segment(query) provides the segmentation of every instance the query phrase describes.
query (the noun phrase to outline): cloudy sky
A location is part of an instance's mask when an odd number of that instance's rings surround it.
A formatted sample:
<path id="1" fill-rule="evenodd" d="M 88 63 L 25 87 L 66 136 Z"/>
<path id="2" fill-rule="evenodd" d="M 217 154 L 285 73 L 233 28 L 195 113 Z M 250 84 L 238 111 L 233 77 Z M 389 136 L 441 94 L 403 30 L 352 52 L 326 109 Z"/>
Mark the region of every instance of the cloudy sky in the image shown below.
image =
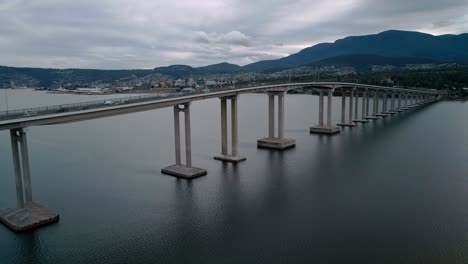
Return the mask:
<path id="1" fill-rule="evenodd" d="M 133 68 L 150 68 L 175 64 L 186 64 L 194 66 L 201 66 L 225 61 L 242 65 L 260 60 L 280 58 L 320 42 L 331 42 L 350 35 L 374 34 L 389 29 L 416 30 L 437 35 L 468 32 L 468 0 L 252 0 L 0 0 L 0 65 L 64 68 L 101 68 L 110 69 Z"/>

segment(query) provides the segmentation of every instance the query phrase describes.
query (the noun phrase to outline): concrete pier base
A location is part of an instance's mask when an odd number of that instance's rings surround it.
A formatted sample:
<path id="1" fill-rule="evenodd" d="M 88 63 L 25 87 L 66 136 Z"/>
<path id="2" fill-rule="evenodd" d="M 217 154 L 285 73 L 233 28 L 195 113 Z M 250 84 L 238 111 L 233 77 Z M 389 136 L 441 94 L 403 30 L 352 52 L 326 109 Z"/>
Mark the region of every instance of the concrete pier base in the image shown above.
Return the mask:
<path id="1" fill-rule="evenodd" d="M 293 139 L 268 138 L 264 138 L 257 141 L 257 147 L 260 148 L 277 149 L 282 150 L 294 147 L 296 143 L 297 142 Z"/>
<path id="2" fill-rule="evenodd" d="M 375 116 L 366 116 L 365 118 L 368 120 L 376 120 L 381 119 L 381 117 Z"/>
<path id="3" fill-rule="evenodd" d="M 246 157 L 235 156 L 223 155 L 218 155 L 220 156 L 215 156 L 214 159 L 217 160 L 225 162 L 238 163 L 246 160 Z"/>
<path id="4" fill-rule="evenodd" d="M 386 114 L 393 115 L 397 114 L 399 112 L 389 111 L 387 112 L 386 113 Z"/>
<path id="5" fill-rule="evenodd" d="M 207 170 L 199 168 L 193 167 L 188 167 L 184 165 L 172 165 L 167 167 L 166 167 L 161 170 L 162 173 L 173 176 L 186 179 L 193 179 L 207 174 Z"/>
<path id="6" fill-rule="evenodd" d="M 358 125 L 355 123 L 338 123 L 337 126 L 344 127 L 354 127 Z"/>
<path id="7" fill-rule="evenodd" d="M 310 133 L 319 134 L 330 134 L 328 135 L 340 133 L 341 130 L 340 127 L 334 126 L 316 126 L 310 128 Z"/>
<path id="8" fill-rule="evenodd" d="M 29 202 L 24 208 L 18 208 L 0 209 L 0 221 L 15 232 L 20 232 L 29 230 L 33 229 L 52 223 L 59 222 L 59 215 L 51 210 L 47 208 L 33 202 Z"/>
<path id="9" fill-rule="evenodd" d="M 391 116 L 389 114 L 381 113 L 382 114 L 378 114 L 375 116 L 380 117 L 386 117 Z"/>
<path id="10" fill-rule="evenodd" d="M 367 120 L 353 120 L 354 123 L 368 123 L 371 121 Z"/>

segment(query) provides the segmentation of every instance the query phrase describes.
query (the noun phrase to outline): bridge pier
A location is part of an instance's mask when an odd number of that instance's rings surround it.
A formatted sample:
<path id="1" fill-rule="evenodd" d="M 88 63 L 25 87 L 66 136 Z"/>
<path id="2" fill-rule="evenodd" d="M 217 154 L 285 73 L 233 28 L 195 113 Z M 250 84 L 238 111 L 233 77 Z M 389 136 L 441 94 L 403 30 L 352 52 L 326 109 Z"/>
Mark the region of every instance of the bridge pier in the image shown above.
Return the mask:
<path id="1" fill-rule="evenodd" d="M 14 231 L 19 232 L 39 227 L 59 220 L 59 215 L 51 210 L 34 202 L 32 196 L 32 188 L 29 163 L 28 147 L 27 140 L 26 130 L 21 128 L 10 130 L 11 143 L 12 149 L 17 199 L 17 208 L 0 209 L 0 221 Z"/>
<path id="2" fill-rule="evenodd" d="M 221 142 L 222 148 L 221 155 L 213 157 L 216 160 L 220 160 L 220 161 L 236 163 L 247 160 L 246 158 L 238 155 L 238 130 L 237 107 L 237 102 L 238 96 L 220 98 L 221 100 Z M 231 154 L 228 154 L 228 140 L 227 117 L 227 100 L 231 101 Z"/>
<path id="3" fill-rule="evenodd" d="M 196 178 L 207 174 L 206 170 L 192 166 L 191 140 L 190 117 L 190 103 L 184 103 L 186 104 L 175 105 L 174 108 L 175 151 L 176 164 L 164 168 L 160 171 L 165 174 L 181 178 L 190 179 Z M 185 139 L 186 163 L 184 166 L 181 161 L 181 155 L 180 132 L 180 112 L 184 112 L 185 130 Z"/>
<path id="4" fill-rule="evenodd" d="M 402 108 L 402 93 L 399 93 L 398 96 L 398 104 L 397 108 L 398 106 L 397 112 L 403 112 L 404 110 Z"/>
<path id="5" fill-rule="evenodd" d="M 387 94 L 385 91 L 383 94 L 383 102 L 382 111 L 375 116 L 382 117 L 387 117 L 390 115 L 387 112 L 387 107 L 388 101 Z"/>
<path id="6" fill-rule="evenodd" d="M 359 103 L 358 98 L 360 96 L 356 96 L 355 109 L 355 118 L 354 122 L 357 123 L 367 123 L 370 121 L 365 118 L 366 116 L 366 109 L 368 106 L 367 91 L 363 91 L 361 95 L 362 95 L 362 112 L 361 119 L 358 119 L 358 107 Z"/>
<path id="7" fill-rule="evenodd" d="M 342 91 L 342 104 L 341 123 L 338 123 L 337 126 L 346 127 L 354 127 L 358 124 L 354 123 L 353 112 L 355 111 L 353 106 L 354 102 L 354 89 L 350 90 L 349 95 L 349 108 L 348 115 L 349 113 L 348 123 L 346 123 L 345 118 L 346 98 L 346 92 L 343 88 Z"/>
<path id="8" fill-rule="evenodd" d="M 390 111 L 389 111 L 386 113 L 392 115 L 397 114 L 397 110 L 395 108 L 395 95 L 393 92 L 391 95 L 391 106 Z"/>
<path id="9" fill-rule="evenodd" d="M 323 89 L 319 90 L 319 124 L 316 126 L 310 128 L 310 133 L 321 134 L 333 134 L 340 133 L 340 128 L 332 125 L 332 94 L 334 90 L 335 89 Z M 325 126 L 324 121 L 324 94 L 327 93 L 327 123 Z"/>
<path id="10" fill-rule="evenodd" d="M 282 150 L 294 147 L 296 142 L 294 139 L 288 139 L 284 138 L 284 98 L 285 92 L 278 92 L 268 92 L 269 101 L 269 105 L 268 109 L 269 113 L 269 128 L 268 137 L 261 139 L 257 141 L 257 148 L 264 148 Z M 275 136 L 275 99 L 276 95 L 278 98 L 278 136 Z"/>
<path id="11" fill-rule="evenodd" d="M 366 118 L 366 119 L 371 120 L 377 120 L 381 118 L 378 116 L 379 104 L 378 92 L 376 91 L 374 91 L 373 106 L 373 112 L 372 116 L 367 115 Z"/>

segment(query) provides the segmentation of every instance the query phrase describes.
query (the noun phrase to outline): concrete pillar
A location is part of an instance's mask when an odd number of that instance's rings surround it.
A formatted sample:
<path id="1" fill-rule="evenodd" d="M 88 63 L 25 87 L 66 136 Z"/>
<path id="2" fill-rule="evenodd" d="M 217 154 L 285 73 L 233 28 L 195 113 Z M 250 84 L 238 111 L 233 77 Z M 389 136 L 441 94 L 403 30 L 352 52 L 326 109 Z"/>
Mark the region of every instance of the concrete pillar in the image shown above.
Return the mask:
<path id="1" fill-rule="evenodd" d="M 387 94 L 388 93 L 384 92 L 383 97 L 383 109 L 382 113 L 386 113 L 387 111 L 387 100 L 388 102 L 387 98 Z"/>
<path id="2" fill-rule="evenodd" d="M 26 203 L 28 203 L 32 202 L 32 188 L 30 172 L 29 159 L 27 140 L 26 131 L 22 129 L 18 131 L 20 132 L 19 133 L 21 145 L 21 160 L 25 190 L 25 195 Z"/>
<path id="3" fill-rule="evenodd" d="M 376 91 L 374 94 L 373 110 L 373 115 L 376 116 L 378 112 L 379 104 L 378 92 Z"/>
<path id="4" fill-rule="evenodd" d="M 365 106 L 366 110 L 366 117 L 369 117 L 369 113 L 370 107 L 369 108 L 370 104 L 370 99 L 366 91 L 366 108 Z"/>
<path id="5" fill-rule="evenodd" d="M 328 90 L 328 94 L 327 111 L 327 125 L 328 127 L 332 127 L 332 95 L 333 91 L 331 89 L 329 92 Z"/>
<path id="6" fill-rule="evenodd" d="M 228 141 L 227 136 L 228 138 L 227 131 L 227 100 L 224 98 L 222 98 L 221 101 L 221 137 L 222 151 L 222 155 L 227 155 L 228 151 Z"/>
<path id="7" fill-rule="evenodd" d="M 355 100 L 354 111 L 355 109 L 354 115 L 354 119 L 358 119 L 359 98 L 359 95 L 357 91 L 355 94 Z"/>
<path id="8" fill-rule="evenodd" d="M 353 100 L 354 95 L 354 91 L 353 89 L 350 93 L 350 97 L 349 112 L 349 124 L 353 124 L 353 120 L 354 120 L 353 116 L 354 106 L 354 100 Z"/>
<path id="9" fill-rule="evenodd" d="M 407 107 L 408 105 L 408 94 L 406 93 L 405 95 L 404 106 Z"/>
<path id="10" fill-rule="evenodd" d="M 346 92 L 343 88 L 342 90 L 342 96 L 341 113 L 341 123 L 344 124 L 345 122 L 345 116 L 346 100 Z"/>
<path id="11" fill-rule="evenodd" d="M 361 120 L 365 120 L 366 115 L 367 101 L 367 91 L 365 91 L 364 93 L 363 91 L 362 98 L 362 116 Z"/>
<path id="12" fill-rule="evenodd" d="M 279 139 L 283 139 L 284 137 L 284 93 L 280 93 L 279 95 L 278 93 L 278 137 Z"/>
<path id="13" fill-rule="evenodd" d="M 231 137 L 232 143 L 231 141 L 232 147 L 232 156 L 237 157 L 238 155 L 238 127 L 237 108 L 237 96 L 231 98 Z"/>
<path id="14" fill-rule="evenodd" d="M 180 122 L 179 111 L 180 113 L 179 106 L 177 105 L 175 106 L 174 107 L 174 125 L 175 145 L 175 153 L 176 165 L 181 165 L 181 155 L 180 136 Z"/>
<path id="15" fill-rule="evenodd" d="M 18 139 L 17 130 L 10 130 L 11 143 L 12 149 L 15 178 L 16 187 L 17 201 L 18 208 L 24 208 L 24 200 L 23 187 L 20 163 L 20 161 L 18 143 Z"/>
<path id="16" fill-rule="evenodd" d="M 391 98 L 391 110 L 392 112 L 395 111 L 395 95 L 396 94 L 392 93 Z"/>
<path id="17" fill-rule="evenodd" d="M 186 154 L 186 167 L 191 168 L 192 166 L 191 146 L 191 137 L 190 118 L 190 104 L 188 103 L 186 104 L 184 104 L 185 122 L 185 134 Z"/>
<path id="18" fill-rule="evenodd" d="M 402 96 L 402 95 L 400 92 L 398 95 L 398 110 L 401 110 Z"/>
<path id="19" fill-rule="evenodd" d="M 269 106 L 268 111 L 269 109 L 269 137 L 271 138 L 275 138 L 274 128 L 275 128 L 274 114 L 275 102 L 274 98 L 275 99 L 273 94 L 268 94 L 269 98 Z"/>
<path id="20" fill-rule="evenodd" d="M 321 90 L 320 89 L 319 96 L 319 126 L 323 126 L 324 124 L 324 92 Z"/>
<path id="21" fill-rule="evenodd" d="M 162 173 L 181 178 L 189 179 L 193 179 L 207 174 L 206 170 L 192 166 L 191 136 L 190 104 L 191 103 L 185 103 L 174 106 L 174 117 L 175 139 L 176 164 L 161 169 Z M 180 112 L 184 112 L 185 134 L 185 144 L 186 164 L 182 165 L 181 159 L 180 142 Z"/>

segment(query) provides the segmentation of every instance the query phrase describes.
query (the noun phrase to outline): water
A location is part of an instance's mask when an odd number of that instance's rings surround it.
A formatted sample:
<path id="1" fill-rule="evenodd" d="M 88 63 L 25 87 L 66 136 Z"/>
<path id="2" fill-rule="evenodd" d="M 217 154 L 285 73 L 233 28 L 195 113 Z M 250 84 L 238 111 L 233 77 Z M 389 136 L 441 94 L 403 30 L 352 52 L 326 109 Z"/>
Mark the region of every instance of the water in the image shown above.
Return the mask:
<path id="1" fill-rule="evenodd" d="M 196 102 L 192 104 L 192 141 L 194 165 L 208 170 L 208 176 L 192 181 L 178 180 L 160 173 L 161 168 L 174 163 L 172 109 L 165 109 L 64 125 L 33 127 L 28 130 L 34 200 L 60 213 L 61 219 L 59 223 L 25 234 L 15 234 L 0 224 L 0 263 L 371 263 L 466 263 L 468 259 L 468 143 L 467 102 L 443 102 L 344 131 L 341 135 L 329 137 L 309 134 L 307 128 L 317 122 L 318 97 L 306 95 L 287 95 L 286 100 L 286 136 L 297 140 L 297 148 L 282 152 L 256 149 L 256 140 L 267 135 L 267 96 L 259 94 L 245 94 L 239 98 L 239 129 L 240 151 L 248 160 L 236 166 L 215 161 L 212 157 L 220 152 L 220 112 L 218 99 Z M 6 132 L 0 132 L 0 207 L 15 206 L 15 199 L 10 142 Z M 37 97 L 31 96 L 10 96 L 10 104 L 37 104 Z M 339 121 L 340 98 L 334 98 L 334 122 Z M 43 100 L 58 100 L 56 95 L 47 95 Z M 67 100 L 78 100 L 75 95 L 66 95 Z"/>

